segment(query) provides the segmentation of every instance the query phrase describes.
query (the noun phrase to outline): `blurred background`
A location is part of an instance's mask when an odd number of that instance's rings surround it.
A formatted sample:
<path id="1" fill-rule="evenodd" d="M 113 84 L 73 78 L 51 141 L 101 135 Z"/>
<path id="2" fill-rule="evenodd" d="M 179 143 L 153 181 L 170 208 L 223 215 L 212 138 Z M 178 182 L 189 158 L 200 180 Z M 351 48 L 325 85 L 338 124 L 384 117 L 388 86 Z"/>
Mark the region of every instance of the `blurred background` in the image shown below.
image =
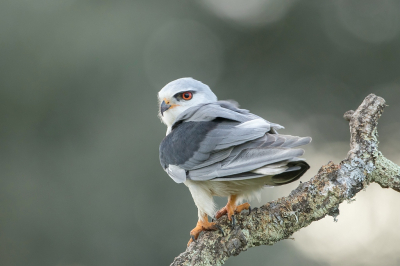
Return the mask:
<path id="1" fill-rule="evenodd" d="M 307 181 L 318 171 L 319 167 L 331 160 L 338 164 L 345 157 L 349 148 L 349 125 L 342 117 L 345 111 L 356 108 L 370 92 L 384 97 L 389 105 L 379 123 L 380 149 L 387 157 L 400 165 L 400 0 L 338 0 L 334 1 L 258 0 L 136 1 L 20 0 L 1 0 L 0 8 L 0 265 L 44 265 L 67 266 L 128 265 L 169 265 L 186 247 L 190 231 L 197 222 L 197 211 L 188 189 L 173 182 L 159 165 L 158 146 L 165 135 L 166 128 L 158 119 L 157 93 L 166 83 L 181 77 L 193 77 L 209 85 L 220 99 L 235 99 L 245 108 L 271 121 L 286 126 L 280 133 L 313 137 L 313 141 L 306 149 L 306 158 L 312 167 L 301 180 Z M 399 193 L 372 184 L 365 192 L 360 192 L 352 204 L 342 203 L 336 224 L 330 216 L 294 234 L 294 240 L 284 240 L 273 246 L 256 247 L 228 260 L 226 265 L 400 265 Z M 286 195 L 299 184 L 295 183 L 282 187 L 264 190 L 261 202 L 250 202 L 254 207 Z M 221 207 L 227 199 L 217 199 Z"/>

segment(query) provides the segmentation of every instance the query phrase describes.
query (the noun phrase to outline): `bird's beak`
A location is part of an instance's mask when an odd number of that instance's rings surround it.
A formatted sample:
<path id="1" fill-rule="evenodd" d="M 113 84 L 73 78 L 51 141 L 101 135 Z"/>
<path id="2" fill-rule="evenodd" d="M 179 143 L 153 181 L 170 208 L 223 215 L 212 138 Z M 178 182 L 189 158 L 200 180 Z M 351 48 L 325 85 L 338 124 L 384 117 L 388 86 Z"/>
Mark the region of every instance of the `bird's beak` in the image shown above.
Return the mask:
<path id="1" fill-rule="evenodd" d="M 168 109 L 172 106 L 168 104 L 164 101 L 163 101 L 160 107 L 160 111 L 162 116 L 163 116 L 163 113 L 168 110 Z"/>

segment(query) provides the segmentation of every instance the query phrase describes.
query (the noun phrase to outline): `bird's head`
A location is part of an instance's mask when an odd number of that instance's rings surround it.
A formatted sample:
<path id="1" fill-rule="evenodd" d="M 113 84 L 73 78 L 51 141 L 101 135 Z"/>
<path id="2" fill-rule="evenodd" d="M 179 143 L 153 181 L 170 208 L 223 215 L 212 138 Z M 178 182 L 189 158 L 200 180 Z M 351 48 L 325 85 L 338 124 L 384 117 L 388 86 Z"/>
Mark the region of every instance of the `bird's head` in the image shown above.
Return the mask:
<path id="1" fill-rule="evenodd" d="M 183 112 L 189 108 L 199 104 L 209 103 L 216 102 L 217 98 L 216 96 L 207 85 L 203 83 L 192 78 L 180 78 L 169 83 L 160 90 L 158 94 L 159 106 L 159 115 L 164 124 L 165 124 L 169 127 L 171 127 L 177 117 Z"/>

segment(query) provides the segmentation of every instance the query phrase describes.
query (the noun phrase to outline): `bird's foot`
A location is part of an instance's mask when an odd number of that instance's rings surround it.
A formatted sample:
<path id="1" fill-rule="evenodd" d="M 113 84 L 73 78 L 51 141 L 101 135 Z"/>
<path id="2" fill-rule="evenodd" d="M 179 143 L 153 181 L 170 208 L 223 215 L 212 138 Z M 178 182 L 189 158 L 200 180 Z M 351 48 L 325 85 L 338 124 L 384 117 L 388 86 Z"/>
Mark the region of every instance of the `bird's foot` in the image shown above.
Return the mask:
<path id="1" fill-rule="evenodd" d="M 206 215 L 205 220 L 200 220 L 198 221 L 196 226 L 190 233 L 191 238 L 188 243 L 187 246 L 188 246 L 198 238 L 200 233 L 203 231 L 209 231 L 220 230 L 224 236 L 224 233 L 221 227 L 214 222 L 208 222 L 208 219 Z"/>
<path id="2" fill-rule="evenodd" d="M 217 219 L 226 214 L 227 214 L 229 222 L 230 221 L 231 221 L 232 231 L 235 227 L 236 221 L 235 217 L 235 213 L 239 213 L 244 210 L 249 210 L 249 215 L 251 211 L 250 203 L 245 203 L 237 206 L 234 204 L 232 204 L 232 201 L 228 201 L 228 204 L 217 212 L 215 216 L 216 220 Z"/>
<path id="3" fill-rule="evenodd" d="M 232 216 L 236 213 L 240 213 L 244 210 L 249 210 L 249 214 L 251 212 L 251 208 L 249 203 L 245 203 L 237 206 L 233 206 L 228 203 L 225 207 L 221 208 L 216 214 L 215 217 L 217 219 L 223 216 L 223 215 L 228 214 L 228 218 L 231 222 L 232 218 Z"/>
<path id="4" fill-rule="evenodd" d="M 244 210 L 249 210 L 249 212 L 251 212 L 251 208 L 249 203 L 246 203 L 236 206 L 235 212 L 238 213 L 240 213 Z"/>
<path id="5" fill-rule="evenodd" d="M 227 214 L 227 210 L 226 206 L 220 209 L 220 210 L 216 212 L 215 217 L 217 219 L 218 219 L 224 215 Z"/>

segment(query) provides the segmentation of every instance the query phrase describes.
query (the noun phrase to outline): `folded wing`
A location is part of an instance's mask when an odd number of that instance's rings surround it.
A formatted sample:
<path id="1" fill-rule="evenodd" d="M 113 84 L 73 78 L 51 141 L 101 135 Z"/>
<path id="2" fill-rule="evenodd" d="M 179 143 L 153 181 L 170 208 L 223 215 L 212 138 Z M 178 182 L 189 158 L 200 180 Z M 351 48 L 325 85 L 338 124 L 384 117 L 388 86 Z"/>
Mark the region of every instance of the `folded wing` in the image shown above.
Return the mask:
<path id="1" fill-rule="evenodd" d="M 293 181 L 299 178 L 309 167 L 299 156 L 303 155 L 304 151 L 295 147 L 307 144 L 312 140 L 308 137 L 304 138 L 277 134 L 276 130 L 284 127 L 267 121 L 245 110 L 237 108 L 229 102 L 218 102 L 190 108 L 182 114 L 175 123 L 170 134 L 166 136 L 160 146 L 160 161 L 162 166 L 175 181 L 179 183 L 188 179 L 201 181 L 208 180 L 221 181 L 240 180 L 265 176 L 271 176 L 271 181 L 266 185 L 278 185 Z"/>

